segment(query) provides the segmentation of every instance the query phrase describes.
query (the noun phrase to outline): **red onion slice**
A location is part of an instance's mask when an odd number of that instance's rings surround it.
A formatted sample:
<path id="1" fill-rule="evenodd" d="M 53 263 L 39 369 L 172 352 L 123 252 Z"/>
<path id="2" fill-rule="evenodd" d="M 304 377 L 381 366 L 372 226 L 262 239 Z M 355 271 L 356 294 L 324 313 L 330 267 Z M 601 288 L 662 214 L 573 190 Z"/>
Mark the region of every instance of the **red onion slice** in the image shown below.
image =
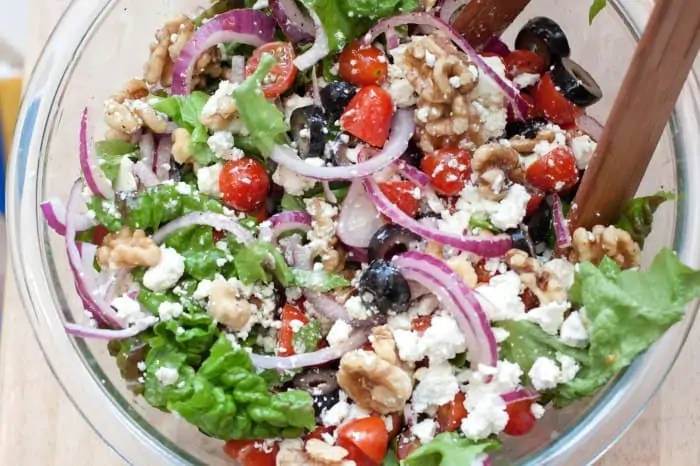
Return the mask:
<path id="1" fill-rule="evenodd" d="M 348 315 L 344 307 L 329 295 L 309 291 L 305 291 L 304 294 L 308 303 L 312 306 L 316 313 L 326 318 L 332 322 L 339 320 L 342 320 L 349 323 L 351 319 Z"/>
<path id="2" fill-rule="evenodd" d="M 467 3 L 463 0 L 444 0 L 435 8 L 438 9 L 440 19 L 448 23 L 452 23 L 455 13 L 463 6 Z"/>
<path id="3" fill-rule="evenodd" d="M 140 159 L 147 167 L 154 167 L 156 147 L 155 139 L 152 133 L 146 131 L 141 137 L 140 141 L 139 141 Z"/>
<path id="4" fill-rule="evenodd" d="M 481 49 L 482 53 L 492 53 L 504 58 L 511 52 L 509 47 L 498 37 L 492 35 L 485 43 Z"/>
<path id="5" fill-rule="evenodd" d="M 307 51 L 294 60 L 294 64 L 299 70 L 304 71 L 320 61 L 328 55 L 330 51 L 328 38 L 325 29 L 318 16 L 313 10 L 310 10 L 310 14 L 314 24 L 315 32 L 315 40 L 313 46 Z"/>
<path id="6" fill-rule="evenodd" d="M 140 180 L 141 184 L 145 187 L 150 187 L 158 185 L 161 181 L 152 170 L 152 169 L 141 160 L 134 165 L 133 170 L 134 175 Z"/>
<path id="7" fill-rule="evenodd" d="M 399 269 L 406 279 L 418 282 L 436 295 L 444 307 L 449 310 L 457 322 L 467 341 L 469 358 L 475 368 L 480 363 L 496 368 L 498 360 L 498 350 L 497 343 L 487 317 L 480 304 L 475 292 L 466 285 L 460 276 L 453 271 L 446 263 L 428 254 L 416 251 L 411 251 L 394 257 L 392 260 L 395 266 Z"/>
<path id="8" fill-rule="evenodd" d="M 390 165 L 403 155 L 408 147 L 409 141 L 415 129 L 415 124 L 413 120 L 413 111 L 405 109 L 397 111 L 392 123 L 391 136 L 380 153 L 370 159 L 354 165 L 319 167 L 306 163 L 300 159 L 295 151 L 287 146 L 277 145 L 273 150 L 270 156 L 272 160 L 296 173 L 310 178 L 322 180 L 349 180 L 366 177 Z"/>
<path id="9" fill-rule="evenodd" d="M 380 190 L 375 180 L 367 177 L 363 182 L 367 193 L 373 201 L 378 210 L 393 222 L 413 232 L 425 239 L 429 239 L 445 245 L 486 257 L 499 257 L 506 253 L 511 247 L 512 241 L 508 235 L 501 235 L 487 238 L 474 236 L 458 235 L 444 232 L 423 224 L 406 214 L 393 204 Z"/>
<path id="10" fill-rule="evenodd" d="M 306 232 L 311 229 L 312 218 L 308 213 L 301 211 L 289 211 L 276 214 L 269 218 L 267 222 L 271 223 L 270 224 L 272 234 L 270 241 L 275 245 L 279 236 L 289 231 L 300 230 Z"/>
<path id="11" fill-rule="evenodd" d="M 158 145 L 153 163 L 153 171 L 159 180 L 164 181 L 169 179 L 170 164 L 172 149 L 172 135 L 162 135 L 158 141 Z"/>
<path id="12" fill-rule="evenodd" d="M 210 48 L 223 43 L 241 43 L 257 47 L 273 41 L 276 23 L 274 19 L 260 11 L 251 9 L 235 9 L 216 16 L 199 28 L 181 52 L 174 66 L 173 72 L 172 95 L 187 95 L 191 89 L 192 74 L 195 65 L 200 56 Z"/>
<path id="13" fill-rule="evenodd" d="M 254 366 L 261 369 L 286 370 L 292 370 L 311 366 L 315 366 L 339 359 L 344 354 L 359 348 L 366 342 L 370 331 L 366 329 L 356 329 L 346 341 L 339 345 L 325 348 L 314 352 L 285 357 L 259 355 L 257 354 L 250 354 L 251 360 Z"/>
<path id="14" fill-rule="evenodd" d="M 579 129 L 585 133 L 595 141 L 599 141 L 602 134 L 604 128 L 603 125 L 590 115 L 584 114 L 576 118 L 576 124 Z"/>
<path id="15" fill-rule="evenodd" d="M 314 39 L 315 35 L 314 23 L 310 16 L 303 11 L 295 0 L 269 0 L 269 7 L 273 16 L 284 33 L 294 43 L 310 41 Z"/>
<path id="16" fill-rule="evenodd" d="M 225 231 L 231 233 L 236 237 L 237 241 L 245 245 L 250 244 L 254 239 L 253 234 L 241 225 L 234 219 L 222 214 L 207 212 L 194 212 L 185 215 L 171 222 L 157 230 L 152 236 L 152 240 L 157 244 L 161 244 L 172 234 L 182 229 L 196 225 L 204 225 L 209 226 L 221 231 Z"/>
<path id="17" fill-rule="evenodd" d="M 569 229 L 568 222 L 564 216 L 562 203 L 560 197 L 555 193 L 552 197 L 553 201 L 552 210 L 554 230 L 555 230 L 556 244 L 557 248 L 567 248 L 571 246 L 572 242 L 572 238 Z"/>
<path id="18" fill-rule="evenodd" d="M 526 112 L 528 104 L 520 95 L 519 90 L 505 80 L 488 65 L 474 48 L 470 45 L 468 41 L 443 20 L 428 13 L 420 12 L 415 13 L 409 13 L 388 18 L 381 21 L 370 30 L 363 38 L 365 43 L 370 44 L 380 35 L 385 33 L 390 30 L 402 25 L 411 24 L 434 27 L 444 33 L 489 77 L 502 89 L 510 101 L 515 102 L 514 109 L 516 113 L 515 116 L 519 118 Z"/>
<path id="19" fill-rule="evenodd" d="M 39 204 L 48 226 L 61 236 L 65 236 L 66 232 L 66 228 L 65 224 L 67 216 L 66 208 L 62 201 L 56 198 L 52 198 Z M 95 225 L 95 222 L 86 215 L 79 215 L 72 221 L 77 232 L 81 232 L 87 230 Z"/>
<path id="20" fill-rule="evenodd" d="M 115 328 L 123 328 L 124 324 L 115 312 L 98 291 L 94 269 L 86 269 L 75 239 L 76 229 L 74 222 L 82 197 L 81 198 L 82 183 L 78 179 L 72 187 L 67 206 L 66 225 L 66 251 L 68 256 L 69 264 L 74 275 L 76 290 L 83 301 L 87 310 L 99 324 L 105 325 Z"/>
<path id="21" fill-rule="evenodd" d="M 362 182 L 356 180 L 351 184 L 346 198 L 342 204 L 338 220 L 336 233 L 342 242 L 347 245 L 356 248 L 367 248 L 371 239 L 374 234 L 385 222 L 372 201 L 366 193 Z"/>
<path id="22" fill-rule="evenodd" d="M 426 174 L 420 170 L 409 164 L 403 160 L 400 160 L 396 162 L 397 169 L 398 168 L 401 175 L 423 189 L 429 187 L 430 183 L 430 177 Z"/>
<path id="23" fill-rule="evenodd" d="M 71 323 L 64 323 L 64 327 L 67 333 L 76 337 L 83 338 L 87 338 L 103 340 L 119 340 L 129 338 L 137 335 L 147 329 L 149 327 L 143 326 L 133 326 L 128 328 L 117 330 L 93 328 L 83 326 Z"/>
<path id="24" fill-rule="evenodd" d="M 534 401 L 540 398 L 540 394 L 533 389 L 529 388 L 522 388 L 501 395 L 501 398 L 508 404 L 512 404 L 526 400 L 530 401 Z"/>
<path id="25" fill-rule="evenodd" d="M 100 167 L 99 161 L 95 154 L 88 137 L 88 126 L 89 122 L 87 106 L 83 111 L 80 125 L 79 144 L 79 157 L 81 169 L 86 183 L 91 192 L 99 197 L 108 198 L 112 198 L 114 195 L 112 184 L 107 178 Z"/>

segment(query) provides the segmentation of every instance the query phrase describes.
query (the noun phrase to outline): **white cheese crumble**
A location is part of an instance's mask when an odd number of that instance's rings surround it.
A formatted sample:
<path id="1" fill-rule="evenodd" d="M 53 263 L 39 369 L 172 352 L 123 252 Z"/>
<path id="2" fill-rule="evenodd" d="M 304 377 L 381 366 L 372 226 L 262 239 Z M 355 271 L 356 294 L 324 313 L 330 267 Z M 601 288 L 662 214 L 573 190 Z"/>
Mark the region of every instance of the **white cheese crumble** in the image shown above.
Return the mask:
<path id="1" fill-rule="evenodd" d="M 408 330 L 398 328 L 396 329 L 392 329 L 392 334 L 396 344 L 399 357 L 402 361 L 409 362 L 416 362 L 421 361 L 424 357 L 424 353 L 421 349 L 420 344 L 420 336 L 415 332 Z"/>
<path id="2" fill-rule="evenodd" d="M 232 96 L 238 84 L 225 80 L 220 82 L 217 91 L 209 99 L 202 109 L 202 117 L 210 117 L 222 110 L 226 102 L 226 97 Z"/>
<path id="3" fill-rule="evenodd" d="M 544 416 L 545 412 L 545 408 L 541 405 L 537 403 L 533 403 L 530 408 L 531 413 L 535 419 L 539 420 L 540 419 Z"/>
<path id="4" fill-rule="evenodd" d="M 500 395 L 494 393 L 490 393 L 481 397 L 477 403 L 473 403 L 471 408 L 467 408 L 469 415 L 461 421 L 461 432 L 468 438 L 474 440 L 478 440 L 486 438 L 492 434 L 500 432 L 506 427 L 509 417 L 506 411 L 506 406 L 505 402 Z"/>
<path id="5" fill-rule="evenodd" d="M 437 424 L 433 419 L 427 419 L 418 423 L 413 426 L 411 432 L 419 439 L 422 444 L 425 444 L 429 442 L 435 437 L 437 430 Z"/>
<path id="6" fill-rule="evenodd" d="M 234 138 L 232 133 L 228 131 L 218 131 L 208 138 L 207 143 L 209 147 L 219 159 L 228 160 L 238 160 L 244 157 L 244 153 L 241 149 L 234 147 Z"/>
<path id="7" fill-rule="evenodd" d="M 115 189 L 119 191 L 136 191 L 138 187 L 137 181 L 133 173 L 134 163 L 125 155 L 120 161 L 118 173 L 115 185 Z"/>
<path id="8" fill-rule="evenodd" d="M 485 74 L 483 74 L 479 77 L 477 85 L 471 94 L 472 99 L 479 100 L 482 105 L 487 106 L 504 106 L 504 102 L 506 97 L 503 90 L 492 78 Z M 483 57 L 483 59 L 490 68 L 501 77 L 506 79 L 505 65 L 499 57 Z"/>
<path id="9" fill-rule="evenodd" d="M 489 319 L 493 321 L 506 320 L 520 320 L 525 318 L 525 306 L 520 298 L 521 286 L 521 280 L 517 273 L 513 271 L 509 271 L 491 278 L 488 285 L 484 285 L 477 288 L 478 297 Z"/>
<path id="10" fill-rule="evenodd" d="M 505 129 L 507 122 L 507 109 L 503 106 L 484 106 L 479 101 L 475 101 L 471 104 L 478 115 L 482 125 L 482 129 L 481 130 L 483 138 L 487 140 L 499 137 L 505 133 Z"/>
<path id="11" fill-rule="evenodd" d="M 289 322 L 289 324 L 293 333 L 298 333 L 304 325 L 302 321 L 294 319 Z"/>
<path id="12" fill-rule="evenodd" d="M 583 324 L 581 316 L 578 311 L 574 311 L 565 319 L 561 327 L 560 334 L 560 340 L 564 343 L 569 346 L 583 348 L 588 344 L 589 336 Z"/>
<path id="13" fill-rule="evenodd" d="M 208 299 L 211 292 L 212 287 L 213 283 L 211 280 L 201 280 L 198 284 L 192 296 L 195 299 L 199 300 L 203 300 Z"/>
<path id="14" fill-rule="evenodd" d="M 535 389 L 540 390 L 554 389 L 561 379 L 561 370 L 554 360 L 546 357 L 538 357 L 528 373 L 529 376 Z"/>
<path id="15" fill-rule="evenodd" d="M 165 386 L 169 386 L 175 384 L 179 377 L 178 369 L 165 367 L 161 367 L 156 370 L 155 375 L 158 380 L 161 384 Z"/>
<path id="16" fill-rule="evenodd" d="M 571 139 L 570 146 L 577 163 L 577 167 L 581 170 L 586 169 L 597 147 L 597 143 L 588 136 L 584 135 Z"/>
<path id="17" fill-rule="evenodd" d="M 426 369 L 423 373 L 420 381 L 413 391 L 412 402 L 414 412 L 419 413 L 425 412 L 430 408 L 436 408 L 452 401 L 459 390 L 458 382 L 453 372 L 452 366 L 448 363 L 433 365 Z"/>
<path id="18" fill-rule="evenodd" d="M 156 318 L 148 313 L 142 311 L 141 306 L 137 301 L 127 295 L 123 295 L 114 299 L 110 304 L 116 310 L 118 317 L 129 324 L 144 326 L 147 326 L 155 322 Z"/>
<path id="19" fill-rule="evenodd" d="M 532 86 L 538 82 L 540 78 L 540 74 L 528 73 L 521 73 L 513 79 L 513 84 L 519 89 L 523 89 Z"/>
<path id="20" fill-rule="evenodd" d="M 273 175 L 273 182 L 280 186 L 289 194 L 297 196 L 303 195 L 304 192 L 312 188 L 316 185 L 316 180 L 300 175 L 289 169 L 281 165 L 279 165 Z"/>
<path id="21" fill-rule="evenodd" d="M 492 329 L 494 336 L 495 339 L 497 343 L 501 343 L 507 339 L 510 335 L 510 334 L 511 333 L 504 329 L 497 327 L 492 328 Z"/>
<path id="22" fill-rule="evenodd" d="M 580 369 L 580 366 L 577 361 L 570 356 L 558 352 L 555 356 L 557 360 L 561 366 L 561 371 L 559 381 L 559 383 L 567 383 L 574 379 L 576 375 Z"/>
<path id="23" fill-rule="evenodd" d="M 505 198 L 500 202 L 496 211 L 491 216 L 491 221 L 494 226 L 502 230 L 505 230 L 517 227 L 522 221 L 525 216 L 527 205 L 531 197 L 527 190 L 521 185 L 515 184 L 510 187 Z"/>
<path id="24" fill-rule="evenodd" d="M 220 197 L 221 195 L 219 184 L 219 179 L 223 166 L 219 163 L 206 167 L 199 168 L 196 172 L 197 180 L 197 185 L 200 192 L 215 197 Z"/>
<path id="25" fill-rule="evenodd" d="M 160 292 L 166 291 L 176 285 L 184 273 L 185 269 L 185 259 L 174 249 L 165 246 L 161 246 L 161 257 L 159 263 L 146 271 L 143 277 L 143 285 L 147 288 L 153 291 Z"/>
<path id="26" fill-rule="evenodd" d="M 348 340 L 351 333 L 353 329 L 349 324 L 342 320 L 339 320 L 334 323 L 326 338 L 328 343 L 331 347 L 340 345 Z"/>
<path id="27" fill-rule="evenodd" d="M 137 364 L 137 368 L 140 372 L 144 372 L 147 370 L 147 366 L 145 362 L 143 361 L 139 361 Z"/>
<path id="28" fill-rule="evenodd" d="M 555 278 L 568 290 L 573 285 L 575 278 L 575 269 L 573 264 L 566 259 L 554 258 L 544 264 L 543 268 Z"/>
<path id="29" fill-rule="evenodd" d="M 564 320 L 564 314 L 570 307 L 570 302 L 553 302 L 534 308 L 527 312 L 526 316 L 528 320 L 539 325 L 545 332 L 551 335 L 556 335 Z"/>
<path id="30" fill-rule="evenodd" d="M 310 97 L 301 96 L 294 94 L 285 100 L 285 106 L 284 110 L 287 123 L 289 123 L 292 114 L 296 109 L 309 106 L 314 105 L 314 100 Z"/>
<path id="31" fill-rule="evenodd" d="M 451 316 L 445 315 L 435 315 L 431 321 L 431 326 L 424 333 L 420 340 L 420 348 L 429 359 L 431 364 L 438 364 L 449 360 L 466 351 L 467 347 L 466 340 L 457 323 Z"/>
<path id="32" fill-rule="evenodd" d="M 167 321 L 178 317 L 182 314 L 184 310 L 182 304 L 166 301 L 159 304 L 158 311 L 159 317 L 161 321 Z"/>

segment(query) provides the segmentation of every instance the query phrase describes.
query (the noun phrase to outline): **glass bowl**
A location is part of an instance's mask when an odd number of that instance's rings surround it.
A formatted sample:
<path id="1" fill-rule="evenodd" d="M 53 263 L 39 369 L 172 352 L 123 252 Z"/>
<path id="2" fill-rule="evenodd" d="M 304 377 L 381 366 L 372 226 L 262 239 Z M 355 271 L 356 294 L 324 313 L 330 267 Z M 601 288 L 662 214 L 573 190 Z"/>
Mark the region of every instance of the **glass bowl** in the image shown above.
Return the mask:
<path id="1" fill-rule="evenodd" d="M 76 340 L 66 335 L 61 327 L 64 320 L 83 322 L 85 317 L 74 289 L 62 240 L 48 230 L 37 208 L 39 201 L 55 196 L 66 198 L 71 184 L 79 175 L 77 150 L 80 113 L 86 105 L 94 115 L 101 115 L 102 102 L 131 77 L 140 74 L 153 34 L 168 18 L 197 6 L 196 0 L 145 2 L 141 0 L 75 0 L 62 18 L 41 57 L 28 85 L 18 124 L 10 173 L 8 213 L 11 251 L 17 282 L 34 331 L 54 372 L 71 399 L 100 436 L 130 463 L 145 465 L 172 464 L 229 464 L 222 452 L 222 442 L 209 439 L 174 416 L 154 410 L 128 392 L 104 343 Z M 619 437 L 644 408 L 671 369 L 692 324 L 697 308 L 691 307 L 686 318 L 597 397 L 560 412 L 550 411 L 533 433 L 508 444 L 495 460 L 499 463 L 580 465 L 594 461 Z M 688 265 L 700 266 L 700 210 L 690 208 L 690 201 L 699 198 L 700 150 L 698 113 L 700 94 L 696 75 L 690 76 L 640 191 L 646 193 L 662 188 L 679 193 L 679 203 L 665 206 L 658 214 L 654 234 L 647 243 L 646 260 L 662 246 L 672 245 Z M 599 81 L 607 97 L 591 111 L 604 121 L 631 57 L 638 34 L 648 16 L 650 2 L 617 0 L 589 26 L 587 19 L 589 1 L 537 0 L 507 34 L 509 41 L 525 19 L 542 13 L 562 23 L 571 40 L 574 59 L 582 63 Z M 101 118 L 93 120 L 95 134 L 102 134 Z"/>

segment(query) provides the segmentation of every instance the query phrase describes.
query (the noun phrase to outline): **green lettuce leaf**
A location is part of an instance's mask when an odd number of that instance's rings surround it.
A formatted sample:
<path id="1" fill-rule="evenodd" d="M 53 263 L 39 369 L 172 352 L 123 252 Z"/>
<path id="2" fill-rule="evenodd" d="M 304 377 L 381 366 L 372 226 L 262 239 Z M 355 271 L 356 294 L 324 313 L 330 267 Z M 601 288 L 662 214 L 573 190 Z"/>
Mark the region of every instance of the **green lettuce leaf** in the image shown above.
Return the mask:
<path id="1" fill-rule="evenodd" d="M 393 447 L 388 449 L 384 459 L 382 463 L 382 466 L 400 466 L 400 465 L 396 452 Z"/>
<path id="2" fill-rule="evenodd" d="M 590 8 L 589 13 L 589 23 L 593 24 L 592 23 L 598 14 L 605 8 L 607 4 L 607 0 L 594 0 Z"/>
<path id="3" fill-rule="evenodd" d="M 104 140 L 95 143 L 95 154 L 99 161 L 100 167 L 107 178 L 114 184 L 117 180 L 120 166 L 122 159 L 126 156 L 136 156 L 137 146 L 120 140 Z"/>
<path id="4" fill-rule="evenodd" d="M 317 271 L 298 269 L 291 269 L 291 272 L 294 278 L 294 285 L 317 292 L 325 292 L 340 288 L 350 286 L 350 281 L 341 275 L 327 272 L 323 270 Z"/>
<path id="5" fill-rule="evenodd" d="M 227 254 L 216 246 L 213 233 L 213 228 L 205 226 L 194 226 L 179 231 L 168 237 L 165 244 L 179 252 L 185 259 L 185 273 L 194 278 L 200 280 L 213 280 L 218 272 L 226 277 L 233 266 L 226 263 L 219 265 L 221 261 L 227 261 Z"/>
<path id="6" fill-rule="evenodd" d="M 676 197 L 669 192 L 660 191 L 651 196 L 636 198 L 630 201 L 621 217 L 615 225 L 617 227 L 629 232 L 633 239 L 643 248 L 646 237 L 651 233 L 654 214 L 661 205 L 667 201 L 672 200 Z"/>
<path id="7" fill-rule="evenodd" d="M 267 283 L 271 281 L 273 276 L 277 279 L 282 286 L 290 286 L 294 279 L 293 275 L 282 254 L 276 247 L 271 244 L 264 241 L 256 241 L 248 246 L 243 246 L 238 244 L 234 244 L 230 246 L 234 259 L 233 263 L 238 277 L 244 284 L 248 285 L 260 282 Z"/>
<path id="8" fill-rule="evenodd" d="M 233 91 L 233 95 L 236 101 L 241 118 L 249 132 L 251 138 L 262 155 L 267 157 L 275 146 L 290 128 L 286 122 L 283 113 L 272 103 L 266 100 L 263 94 L 261 85 L 262 81 L 275 65 L 275 59 L 270 55 L 263 55 L 259 65 L 255 72 Z"/>
<path id="9" fill-rule="evenodd" d="M 404 460 L 400 462 L 401 466 L 459 466 L 470 465 L 477 457 L 486 452 L 498 449 L 501 445 L 498 440 L 490 439 L 484 440 L 477 442 L 464 438 L 457 434 L 452 432 L 438 434 L 433 440 L 417 449 Z"/>
<path id="10" fill-rule="evenodd" d="M 296 354 L 301 354 L 313 351 L 317 349 L 319 343 L 323 336 L 320 320 L 312 319 L 295 333 L 293 337 L 293 346 Z"/>
<path id="11" fill-rule="evenodd" d="M 111 232 L 118 232 L 124 225 L 134 229 L 156 229 L 161 225 L 191 212 L 210 212 L 223 213 L 223 206 L 219 201 L 200 193 L 189 185 L 181 182 L 177 183 L 168 182 L 148 188 L 136 194 L 130 195 L 124 199 L 113 201 L 93 197 L 88 206 L 95 214 L 96 220 Z"/>

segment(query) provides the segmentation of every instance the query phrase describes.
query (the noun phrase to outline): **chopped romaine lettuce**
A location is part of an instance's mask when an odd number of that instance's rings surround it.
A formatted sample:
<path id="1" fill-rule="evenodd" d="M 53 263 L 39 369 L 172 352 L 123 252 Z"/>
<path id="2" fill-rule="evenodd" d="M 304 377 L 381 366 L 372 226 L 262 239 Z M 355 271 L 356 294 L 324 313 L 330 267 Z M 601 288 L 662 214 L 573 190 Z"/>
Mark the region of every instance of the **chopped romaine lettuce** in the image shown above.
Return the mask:
<path id="1" fill-rule="evenodd" d="M 675 196 L 668 192 L 660 191 L 651 196 L 642 197 L 633 199 L 627 206 L 622 216 L 615 225 L 617 227 L 629 232 L 633 239 L 643 248 L 646 237 L 651 233 L 654 215 L 658 208 L 666 201 L 673 200 Z"/>
<path id="2" fill-rule="evenodd" d="M 263 241 L 257 241 L 248 246 L 244 246 L 236 244 L 231 245 L 231 250 L 234 257 L 234 264 L 238 277 L 244 284 L 249 285 L 260 282 L 268 283 L 272 280 L 271 272 L 283 286 L 289 286 L 293 279 L 291 271 L 280 251 L 270 243 Z"/>
<path id="3" fill-rule="evenodd" d="M 272 103 L 265 99 L 262 90 L 262 81 L 275 65 L 275 60 L 272 55 L 264 54 L 256 71 L 234 90 L 233 95 L 236 101 L 241 118 L 257 148 L 264 157 L 268 156 L 275 146 L 290 129 L 284 118 L 284 114 Z"/>
<path id="4" fill-rule="evenodd" d="M 108 179 L 114 184 L 117 180 L 122 159 L 126 156 L 135 156 L 138 148 L 134 145 L 120 140 L 104 140 L 95 143 L 95 154 L 99 160 L 100 168 Z"/>
<path id="5" fill-rule="evenodd" d="M 438 435 L 428 443 L 418 448 L 405 459 L 400 462 L 401 466 L 463 466 L 472 464 L 473 461 L 486 452 L 498 449 L 501 445 L 498 440 L 488 439 L 476 442 L 465 438 L 453 432 L 447 432 Z"/>
<path id="6" fill-rule="evenodd" d="M 594 0 L 593 3 L 590 8 L 589 13 L 589 23 L 592 23 L 597 15 L 605 8 L 607 4 L 607 0 Z"/>
<path id="7" fill-rule="evenodd" d="M 299 269 L 290 269 L 294 278 L 294 285 L 317 292 L 325 292 L 344 287 L 350 286 L 350 282 L 346 278 L 341 275 L 327 272 L 322 270 L 314 271 Z"/>
<path id="8" fill-rule="evenodd" d="M 214 239 L 214 235 L 213 228 L 206 226 L 194 226 L 176 232 L 167 238 L 166 243 L 167 246 L 173 248 L 185 258 L 185 270 L 186 274 L 198 280 L 213 279 L 218 272 L 226 275 L 226 271 L 232 267 L 226 267 L 228 264 L 227 254 L 216 246 Z"/>
<path id="9" fill-rule="evenodd" d="M 314 351 L 317 349 L 319 343 L 323 336 L 320 320 L 312 319 L 295 333 L 293 337 L 293 346 L 296 353 L 301 354 Z"/>

